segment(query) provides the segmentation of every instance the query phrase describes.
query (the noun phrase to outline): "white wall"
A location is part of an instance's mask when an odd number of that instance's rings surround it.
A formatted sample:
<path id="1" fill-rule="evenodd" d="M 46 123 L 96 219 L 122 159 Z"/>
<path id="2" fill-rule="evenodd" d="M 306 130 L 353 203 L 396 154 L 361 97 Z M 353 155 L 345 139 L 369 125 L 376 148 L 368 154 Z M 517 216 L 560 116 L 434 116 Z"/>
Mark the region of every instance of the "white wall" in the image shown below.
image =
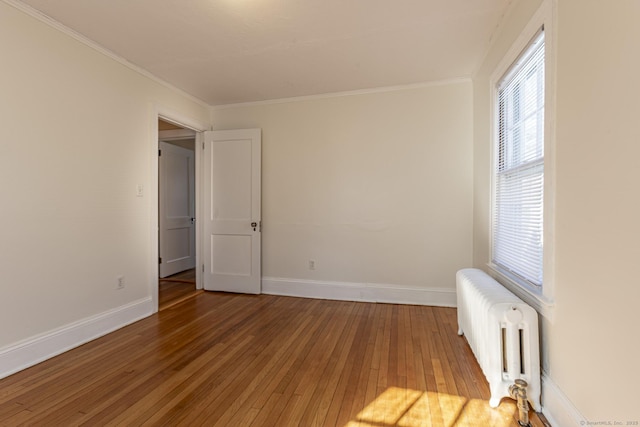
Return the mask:
<path id="1" fill-rule="evenodd" d="M 157 129 L 156 107 L 208 124 L 209 109 L 195 101 L 144 76 L 8 5 L 0 1 L 0 121 L 0 194 L 2 198 L 0 215 L 0 356 L 17 343 L 23 343 L 74 323 L 138 301 L 149 302 L 152 294 L 152 229 L 155 198 L 152 186 L 155 167 L 153 158 L 153 136 Z M 116 278 L 125 275 L 126 288 L 115 290 Z M 145 197 L 136 197 L 136 184 L 144 184 Z M 0 357 L 0 373 L 12 368 L 4 365 Z"/>
<path id="2" fill-rule="evenodd" d="M 636 401 L 637 363 L 640 346 L 637 311 L 640 289 L 635 269 L 640 258 L 640 203 L 637 196 L 640 173 L 637 163 L 640 153 L 637 100 L 640 96 L 640 58 L 637 54 L 637 42 L 640 38 L 640 3 L 634 0 L 607 2 L 596 0 L 562 0 L 557 3 L 557 95 L 555 161 L 555 255 L 552 261 L 555 272 L 553 277 L 555 305 L 552 319 L 542 320 L 543 366 L 546 373 L 546 385 L 543 389 L 543 404 L 561 426 L 590 422 L 640 421 L 640 413 Z M 489 260 L 489 108 L 489 76 L 539 5 L 539 1 L 522 0 L 515 2 L 485 61 L 474 79 L 474 265 L 483 268 Z"/>
<path id="3" fill-rule="evenodd" d="M 453 296 L 455 270 L 471 264 L 472 190 L 471 110 L 471 81 L 457 82 L 373 93 L 294 100 L 285 102 L 212 109 L 214 129 L 259 127 L 263 130 L 263 276 L 270 278 L 380 285 L 388 289 L 406 288 L 412 290 L 444 289 Z M 308 260 L 316 261 L 316 270 L 308 270 Z"/>
<path id="4" fill-rule="evenodd" d="M 640 334 L 638 312 L 640 297 L 640 281 L 635 271 L 640 263 L 640 136 L 638 100 L 640 96 L 640 56 L 637 49 L 640 36 L 640 2 L 633 0 L 606 2 L 595 0 L 563 0 L 558 3 L 559 34 L 558 41 L 557 155 L 556 270 L 558 317 L 550 337 L 549 372 L 588 420 L 640 421 L 640 409 L 637 402 L 638 363 L 640 352 Z M 584 376 L 589 378 L 587 387 L 583 381 Z"/>

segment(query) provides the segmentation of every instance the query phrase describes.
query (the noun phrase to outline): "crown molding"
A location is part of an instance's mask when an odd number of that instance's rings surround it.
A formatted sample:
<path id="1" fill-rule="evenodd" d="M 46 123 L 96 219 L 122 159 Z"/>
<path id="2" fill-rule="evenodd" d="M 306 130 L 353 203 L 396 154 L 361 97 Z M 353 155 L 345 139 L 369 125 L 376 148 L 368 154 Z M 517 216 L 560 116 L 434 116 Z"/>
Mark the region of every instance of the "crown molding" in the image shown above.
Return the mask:
<path id="1" fill-rule="evenodd" d="M 308 101 L 322 99 L 351 96 L 373 94 L 379 93 L 418 89 L 464 83 L 468 83 L 472 81 L 471 77 L 456 78 L 410 84 L 389 86 L 348 91 L 334 92 L 312 95 L 300 96 L 258 101 L 252 101 L 239 103 L 215 105 L 211 106 L 213 110 L 242 107 L 248 107 L 295 102 Z"/>

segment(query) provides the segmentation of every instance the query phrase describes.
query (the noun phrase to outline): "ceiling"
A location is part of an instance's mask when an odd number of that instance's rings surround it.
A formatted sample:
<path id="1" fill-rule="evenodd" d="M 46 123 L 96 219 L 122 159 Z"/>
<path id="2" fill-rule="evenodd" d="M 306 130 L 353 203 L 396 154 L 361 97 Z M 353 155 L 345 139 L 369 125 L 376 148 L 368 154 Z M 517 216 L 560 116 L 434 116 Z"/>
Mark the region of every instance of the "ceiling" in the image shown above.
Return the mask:
<path id="1" fill-rule="evenodd" d="M 211 105 L 231 104 L 428 82 L 469 77 L 479 63 L 510 0 L 107 0 L 20 0 L 28 5 L 148 72 Z"/>

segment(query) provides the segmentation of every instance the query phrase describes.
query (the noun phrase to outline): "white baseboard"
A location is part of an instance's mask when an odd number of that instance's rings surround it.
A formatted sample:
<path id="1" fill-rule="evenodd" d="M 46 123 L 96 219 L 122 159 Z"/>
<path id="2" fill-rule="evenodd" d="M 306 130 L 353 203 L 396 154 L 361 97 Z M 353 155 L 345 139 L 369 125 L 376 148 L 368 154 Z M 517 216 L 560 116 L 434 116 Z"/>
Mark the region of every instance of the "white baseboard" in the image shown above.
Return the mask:
<path id="1" fill-rule="evenodd" d="M 125 326 L 152 314 L 153 310 L 152 298 L 148 297 L 116 308 L 64 326 L 6 347 L 0 350 L 0 379 L 41 362 Z"/>
<path id="2" fill-rule="evenodd" d="M 567 397 L 553 381 L 543 372 L 541 377 L 542 393 L 542 412 L 552 426 L 560 426 L 565 427 L 576 426 L 580 426 L 584 425 L 584 418 Z"/>
<path id="3" fill-rule="evenodd" d="M 411 288 L 385 284 L 319 281 L 269 277 L 262 277 L 262 293 L 275 295 L 349 301 L 391 303 L 452 307 L 456 307 L 456 296 L 455 289 L 435 288 Z"/>

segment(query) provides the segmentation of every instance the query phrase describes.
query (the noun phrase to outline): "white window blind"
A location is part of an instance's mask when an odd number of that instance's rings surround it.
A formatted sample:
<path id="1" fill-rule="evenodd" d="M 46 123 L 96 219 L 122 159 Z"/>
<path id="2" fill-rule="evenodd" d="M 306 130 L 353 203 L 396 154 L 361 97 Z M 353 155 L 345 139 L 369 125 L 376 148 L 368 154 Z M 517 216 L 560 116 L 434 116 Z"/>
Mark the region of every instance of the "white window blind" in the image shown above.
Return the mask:
<path id="1" fill-rule="evenodd" d="M 543 209 L 544 175 L 544 34 L 542 30 L 499 82 L 497 87 L 498 103 L 497 119 L 498 131 L 495 168 L 495 190 L 493 228 L 493 264 L 532 286 L 541 289 L 543 274 Z"/>

